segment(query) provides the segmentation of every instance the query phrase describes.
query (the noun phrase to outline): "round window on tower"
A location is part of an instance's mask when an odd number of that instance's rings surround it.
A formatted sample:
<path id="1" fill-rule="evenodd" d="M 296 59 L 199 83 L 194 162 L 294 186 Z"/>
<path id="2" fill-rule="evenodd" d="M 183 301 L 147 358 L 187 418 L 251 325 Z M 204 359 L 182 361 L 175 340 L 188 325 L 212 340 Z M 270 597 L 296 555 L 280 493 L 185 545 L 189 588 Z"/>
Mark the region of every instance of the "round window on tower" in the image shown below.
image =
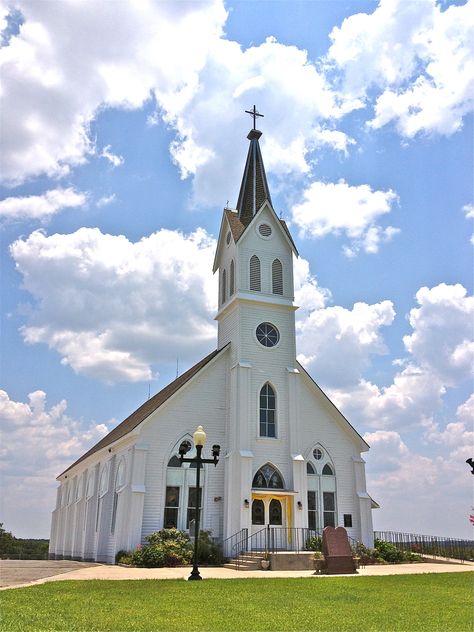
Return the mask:
<path id="1" fill-rule="evenodd" d="M 272 233 L 272 229 L 271 228 L 268 224 L 264 223 L 263 223 L 258 226 L 258 231 L 261 237 L 265 238 L 269 238 L 270 237 Z"/>
<path id="2" fill-rule="evenodd" d="M 268 348 L 273 347 L 278 343 L 279 339 L 279 333 L 277 329 L 272 324 L 268 323 L 261 323 L 256 330 L 256 336 L 259 343 Z"/>

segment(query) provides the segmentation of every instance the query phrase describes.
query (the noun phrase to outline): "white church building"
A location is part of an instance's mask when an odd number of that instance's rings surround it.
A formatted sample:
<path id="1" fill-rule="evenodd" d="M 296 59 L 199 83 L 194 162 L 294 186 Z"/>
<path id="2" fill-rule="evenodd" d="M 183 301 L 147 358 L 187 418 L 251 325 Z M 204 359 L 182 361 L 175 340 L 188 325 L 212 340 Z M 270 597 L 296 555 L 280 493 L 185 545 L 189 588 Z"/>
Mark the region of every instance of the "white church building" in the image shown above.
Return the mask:
<path id="1" fill-rule="evenodd" d="M 259 144 L 261 132 L 253 128 L 248 135 L 249 149 L 236 210 L 224 209 L 213 269 L 219 274 L 218 340 L 216 349 L 142 405 L 60 475 L 56 508 L 53 512 L 50 545 L 50 558 L 89 560 L 113 563 L 118 550 L 133 550 L 147 535 L 163 528 L 175 527 L 188 532 L 196 499 L 196 470 L 176 457 L 181 443 L 191 439 L 197 425 L 203 425 L 210 443 L 222 446 L 219 465 L 206 464 L 201 473 L 201 527 L 221 542 L 238 533 L 253 534 L 265 528 L 280 529 L 290 550 L 294 533 L 318 533 L 326 526 L 345 526 L 350 537 L 373 546 L 372 509 L 375 505 L 367 492 L 364 461 L 361 454 L 370 448 L 296 359 L 293 257 L 299 255 L 285 222 L 278 218 L 272 205 Z M 210 445 L 204 446 L 203 456 L 210 457 Z"/>

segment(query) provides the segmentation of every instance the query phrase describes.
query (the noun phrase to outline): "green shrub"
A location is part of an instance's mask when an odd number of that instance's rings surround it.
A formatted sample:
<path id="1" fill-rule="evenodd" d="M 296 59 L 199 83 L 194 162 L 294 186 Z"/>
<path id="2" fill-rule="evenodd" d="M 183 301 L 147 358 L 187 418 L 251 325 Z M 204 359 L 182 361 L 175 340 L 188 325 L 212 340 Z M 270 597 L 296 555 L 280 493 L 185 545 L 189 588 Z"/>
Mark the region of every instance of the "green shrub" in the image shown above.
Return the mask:
<path id="1" fill-rule="evenodd" d="M 318 551 L 322 551 L 322 538 L 319 536 L 314 536 L 307 539 L 306 544 L 306 548 L 307 550 Z"/>
<path id="2" fill-rule="evenodd" d="M 157 567 L 174 567 L 189 564 L 192 558 L 192 550 L 190 540 L 188 536 L 182 532 L 174 528 L 172 529 L 163 529 L 146 536 L 147 544 L 140 546 L 132 553 L 131 560 L 133 565 L 150 568 Z"/>
<path id="3" fill-rule="evenodd" d="M 211 532 L 207 531 L 200 531 L 198 543 L 198 560 L 200 564 L 207 564 L 212 565 L 221 564 L 223 561 L 223 554 L 221 546 L 214 542 L 211 537 Z"/>
<path id="4" fill-rule="evenodd" d="M 421 561 L 421 556 L 412 552 L 399 549 L 391 543 L 383 540 L 375 539 L 374 545 L 379 557 L 389 563 L 402 563 L 408 561 Z"/>
<path id="5" fill-rule="evenodd" d="M 132 563 L 132 552 L 127 551 L 123 550 L 121 550 L 116 553 L 115 560 L 116 564 L 122 564 L 131 565 Z"/>

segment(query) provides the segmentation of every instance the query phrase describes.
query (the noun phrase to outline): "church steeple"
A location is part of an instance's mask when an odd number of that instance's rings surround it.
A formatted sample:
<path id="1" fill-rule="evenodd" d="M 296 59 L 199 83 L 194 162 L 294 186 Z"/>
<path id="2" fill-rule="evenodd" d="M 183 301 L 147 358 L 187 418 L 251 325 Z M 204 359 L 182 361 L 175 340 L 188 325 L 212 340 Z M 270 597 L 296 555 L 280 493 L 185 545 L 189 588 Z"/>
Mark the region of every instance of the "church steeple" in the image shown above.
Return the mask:
<path id="1" fill-rule="evenodd" d="M 272 206 L 271 198 L 266 177 L 263 161 L 258 141 L 263 133 L 255 128 L 255 122 L 256 116 L 264 116 L 257 112 L 254 104 L 253 111 L 246 111 L 253 116 L 254 122 L 253 128 L 246 137 L 250 140 L 250 144 L 245 167 L 237 204 L 238 217 L 244 226 L 248 225 L 266 200 Z"/>

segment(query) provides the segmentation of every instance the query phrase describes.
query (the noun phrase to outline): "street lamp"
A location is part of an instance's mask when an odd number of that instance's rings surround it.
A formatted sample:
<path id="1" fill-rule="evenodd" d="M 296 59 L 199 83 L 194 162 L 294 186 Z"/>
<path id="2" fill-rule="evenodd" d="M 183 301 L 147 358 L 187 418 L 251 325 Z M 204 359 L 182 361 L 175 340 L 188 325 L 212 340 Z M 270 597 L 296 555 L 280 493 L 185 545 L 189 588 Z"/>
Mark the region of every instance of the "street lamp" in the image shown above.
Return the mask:
<path id="1" fill-rule="evenodd" d="M 192 458 L 186 458 L 185 455 L 191 448 L 189 441 L 183 441 L 179 447 L 179 455 L 181 463 L 187 462 L 196 464 L 196 482 L 195 523 L 195 540 L 194 545 L 193 568 L 188 580 L 202 580 L 198 567 L 198 543 L 200 527 L 200 472 L 203 463 L 212 463 L 217 467 L 220 451 L 220 446 L 215 443 L 212 447 L 212 459 L 204 459 L 201 455 L 203 447 L 206 441 L 206 434 L 200 424 L 193 435 L 193 439 L 196 449 L 196 456 Z"/>

